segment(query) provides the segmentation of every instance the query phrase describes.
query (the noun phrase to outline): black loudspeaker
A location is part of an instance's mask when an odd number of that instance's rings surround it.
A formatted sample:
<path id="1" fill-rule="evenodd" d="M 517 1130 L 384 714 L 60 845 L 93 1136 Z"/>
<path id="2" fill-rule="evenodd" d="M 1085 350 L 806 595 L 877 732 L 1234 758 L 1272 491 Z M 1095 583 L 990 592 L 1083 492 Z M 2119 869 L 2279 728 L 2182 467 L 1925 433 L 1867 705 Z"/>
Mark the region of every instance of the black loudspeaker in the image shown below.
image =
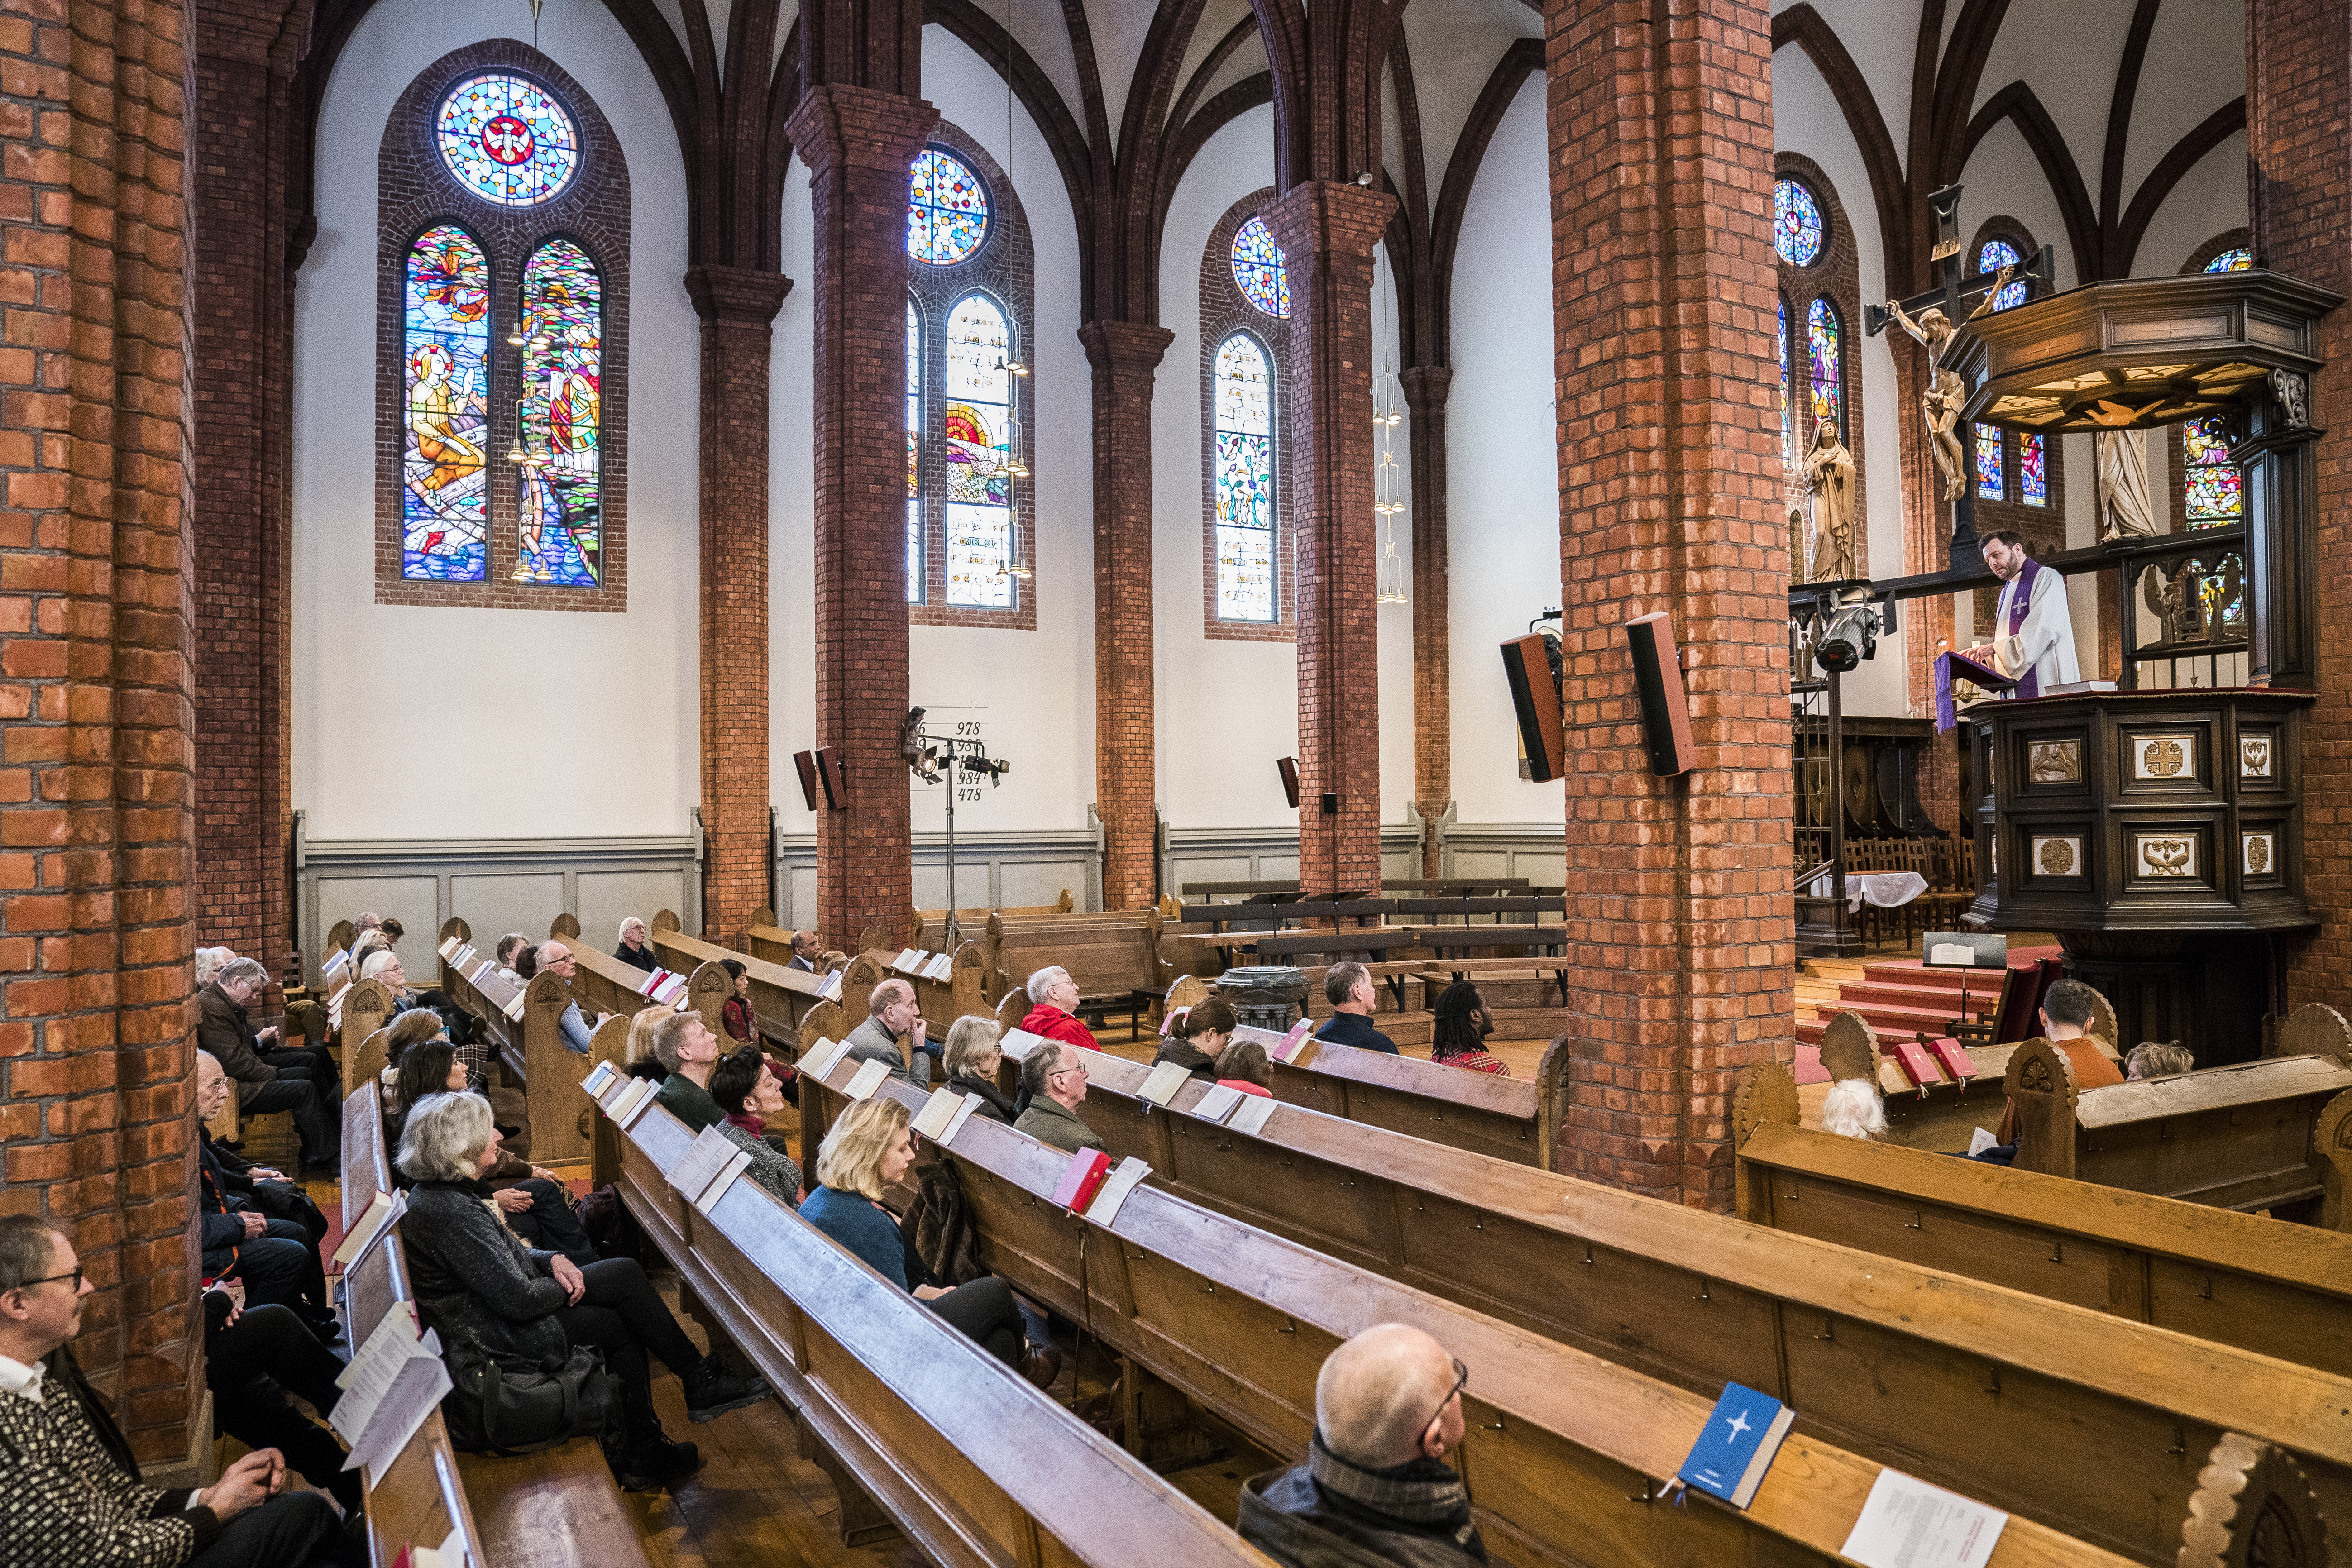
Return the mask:
<path id="1" fill-rule="evenodd" d="M 839 809 L 845 804 L 846 789 L 842 774 L 838 749 L 834 747 L 821 747 L 814 752 L 817 773 L 828 809 Z"/>
<path id="2" fill-rule="evenodd" d="M 1288 808 L 1295 810 L 1298 807 L 1300 796 L 1297 765 L 1296 757 L 1285 757 L 1276 761 Z"/>
<path id="3" fill-rule="evenodd" d="M 1626 623 L 1652 772 L 1663 777 L 1691 772 L 1696 763 L 1682 671 L 1669 616 L 1661 611 Z"/>
<path id="4" fill-rule="evenodd" d="M 1533 633 L 1500 644 L 1530 777 L 1538 783 L 1559 778 L 1564 773 L 1563 718 L 1556 640 Z"/>
<path id="5" fill-rule="evenodd" d="M 817 773 L 814 752 L 803 751 L 793 754 L 793 759 L 807 807 L 812 813 L 817 809 Z"/>

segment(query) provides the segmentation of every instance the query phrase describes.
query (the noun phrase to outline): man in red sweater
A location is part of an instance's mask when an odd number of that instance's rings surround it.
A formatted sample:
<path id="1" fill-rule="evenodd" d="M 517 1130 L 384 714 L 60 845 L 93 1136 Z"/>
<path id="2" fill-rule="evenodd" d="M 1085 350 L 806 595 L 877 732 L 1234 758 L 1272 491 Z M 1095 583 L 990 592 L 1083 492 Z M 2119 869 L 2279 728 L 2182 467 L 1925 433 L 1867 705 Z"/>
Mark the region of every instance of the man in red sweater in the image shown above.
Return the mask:
<path id="1" fill-rule="evenodd" d="M 1025 989 L 1033 1005 L 1020 1026 L 1023 1030 L 1062 1043 L 1099 1050 L 1099 1045 L 1086 1026 L 1073 1015 L 1080 1000 L 1079 989 L 1066 969 L 1051 965 L 1034 972 L 1027 979 Z"/>

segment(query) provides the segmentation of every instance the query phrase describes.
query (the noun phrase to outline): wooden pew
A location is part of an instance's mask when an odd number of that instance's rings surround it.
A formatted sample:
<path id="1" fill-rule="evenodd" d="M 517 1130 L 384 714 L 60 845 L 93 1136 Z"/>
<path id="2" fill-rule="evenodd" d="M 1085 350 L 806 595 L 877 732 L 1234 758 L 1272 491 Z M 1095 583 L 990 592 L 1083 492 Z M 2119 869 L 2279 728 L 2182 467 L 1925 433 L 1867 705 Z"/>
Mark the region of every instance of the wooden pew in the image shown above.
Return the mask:
<path id="1" fill-rule="evenodd" d="M 2172 1526 L 2186 1509 L 2194 1462 L 2231 1429 L 2299 1454 L 2326 1511 L 2352 1519 L 2352 1381 L 1937 1271 L 1276 1104 L 1260 1135 L 1244 1135 L 1190 1115 L 1208 1086 L 1187 1083 L 1164 1112 L 1137 1100 L 1145 1065 L 1091 1057 L 1085 1115 L 1114 1156 L 1137 1155 L 1154 1166 L 1151 1184 L 1318 1251 L 1711 1398 L 1729 1380 L 1773 1394 L 1798 1411 L 1798 1429 L 1958 1489 L 2144 1562 L 2169 1561 Z M 2067 1455 L 2062 1483 L 2051 1461 Z"/>
<path id="2" fill-rule="evenodd" d="M 855 1542 L 877 1520 L 893 1523 L 934 1563 L 946 1565 L 1098 1563 L 1266 1564 L 1269 1561 L 1201 1508 L 748 1180 L 736 1181 L 706 1215 L 664 1179 L 692 1141 L 680 1122 L 656 1105 L 623 1134 L 622 1193 L 646 1232 L 793 1411 L 804 1447 L 836 1479 L 845 1538 Z"/>
<path id="3" fill-rule="evenodd" d="M 967 942 L 952 957 L 948 978 L 944 981 L 898 966 L 901 950 L 876 950 L 857 954 L 843 972 L 838 999 L 843 1011 L 855 1021 L 866 1017 L 874 987 L 886 979 L 899 979 L 912 984 L 931 1040 L 940 1040 L 956 1019 L 968 1014 L 990 1016 L 995 1010 L 984 994 L 984 952 L 977 942 Z M 918 952 L 914 963 L 920 963 L 939 955 Z"/>
<path id="4" fill-rule="evenodd" d="M 456 1525 L 473 1568 L 555 1568 L 559 1564 L 594 1563 L 600 1568 L 630 1568 L 648 1563 L 636 1523 L 594 1438 L 575 1438 L 542 1454 L 513 1458 L 457 1453 L 437 1409 L 428 1416 L 397 1458 L 373 1479 L 364 1495 L 372 1556 L 375 1568 L 390 1568 L 407 1545 L 437 1546 Z M 344 1225 L 354 1224 L 378 1192 L 389 1189 L 391 1176 L 377 1089 L 371 1081 L 343 1102 Z M 414 1300 L 404 1242 L 397 1232 L 379 1242 L 345 1284 L 343 1309 L 348 1343 L 359 1347 L 396 1302 Z"/>
<path id="5" fill-rule="evenodd" d="M 570 1049 L 562 1038 L 562 1016 L 572 998 L 572 990 L 552 973 L 540 973 L 524 988 L 521 1019 L 511 1019 L 506 1010 L 516 993 L 488 954 L 476 955 L 488 962 L 475 965 L 471 977 L 445 961 L 442 973 L 444 994 L 476 1019 L 509 1080 L 523 1087 L 531 1162 L 543 1166 L 572 1163 L 590 1158 L 591 1118 L 577 1086 L 591 1062 Z"/>
<path id="6" fill-rule="evenodd" d="M 959 909 L 956 912 L 960 931 L 969 932 L 983 930 L 989 915 L 999 914 L 1010 919 L 1053 917 L 1077 912 L 1074 894 L 1065 888 L 1055 903 L 1039 906 L 1001 906 L 994 908 Z M 945 910 L 913 910 L 914 944 L 934 952 L 946 950 L 946 913 Z"/>
<path id="7" fill-rule="evenodd" d="M 1734 1130 L 1738 1150 L 1738 1215 L 1745 1221 L 1938 1268 L 2346 1376 L 2352 1371 L 2352 1237 L 2329 1231 L 1816 1131 L 1799 1126 L 1795 1086 L 1786 1068 L 1769 1064 L 1744 1071 L 1735 1102 Z"/>
<path id="8" fill-rule="evenodd" d="M 581 942 L 577 919 L 567 913 L 560 915 L 551 923 L 550 939 L 563 941 L 578 961 L 576 979 L 572 983 L 576 1000 L 598 1012 L 632 1015 L 651 1004 L 638 988 L 646 973 Z M 722 1040 L 726 1038 L 722 1016 L 724 1003 L 732 994 L 732 980 L 716 962 L 704 962 L 688 973 L 688 989 L 679 1010 L 698 1012 L 707 1026 Z"/>
<path id="9" fill-rule="evenodd" d="M 839 986 L 827 976 L 789 967 L 789 936 L 785 942 L 786 960 L 779 961 L 726 948 L 709 940 L 686 935 L 675 912 L 664 908 L 653 919 L 647 941 L 665 966 L 690 975 L 702 964 L 731 958 L 743 965 L 751 984 L 750 995 L 755 1031 L 778 1047 L 787 1061 L 796 1053 L 798 1031 L 808 1009 Z"/>
<path id="10" fill-rule="evenodd" d="M 1342 1339 L 1381 1321 L 1406 1321 L 1429 1331 L 1470 1369 L 1459 1464 L 1489 1551 L 1510 1564 L 1695 1564 L 1833 1563 L 1880 1466 L 1806 1420 L 1810 1384 L 1793 1400 L 1801 1419 L 1748 1510 L 1654 1505 L 1706 1420 L 1723 1378 L 1710 1374 L 1702 1392 L 1633 1366 L 1614 1343 L 1589 1349 L 1529 1336 L 1511 1324 L 1196 1203 L 1156 1179 L 1132 1193 L 1108 1228 L 1055 1207 L 1048 1198 L 1069 1157 L 1008 1127 L 972 1118 L 947 1151 L 926 1149 L 956 1163 L 985 1261 L 1024 1292 L 1064 1315 L 1150 1373 L 1276 1454 L 1303 1454 L 1314 1419 L 1313 1385 L 1322 1360 Z M 2128 1512 L 2146 1545 L 2129 1553 L 2034 1517 L 2061 1510 L 2039 1493 L 2073 1485 L 2074 1468 L 2036 1454 L 2031 1500 L 1992 1495 L 1937 1456 L 1905 1451 L 1904 1466 L 2012 1510 L 1991 1562 L 2053 1563 L 2168 1561 L 2193 1484 L 2185 1472 L 2168 1496 L 2134 1499 Z M 820 1085 L 803 1077 L 803 1098 L 837 1097 L 856 1066 L 840 1062 Z M 1382 1196 L 1359 1206 L 1410 1226 L 1413 1213 Z M 894 1081 L 877 1090 L 914 1108 L 922 1095 Z M 1793 1377 L 1771 1374 L 1752 1381 L 1786 1396 Z M 1440 1245 L 1460 1252 L 1473 1231 L 1465 1224 Z M 1358 1138 L 1391 1136 L 1314 1118 Z"/>
<path id="11" fill-rule="evenodd" d="M 2326 1189 L 2321 1168 L 2328 1151 L 2315 1149 L 2316 1124 L 2329 1102 L 2352 1091 L 2352 1066 L 2331 1055 L 2273 1058 L 2076 1091 L 2073 1064 L 2042 1040 L 2018 1046 L 2008 1064 L 2003 1086 L 2019 1111 L 2017 1168 L 2222 1208 L 2316 1211 Z"/>
<path id="12" fill-rule="evenodd" d="M 389 988 L 378 980 L 356 981 L 344 994 L 340 1034 L 341 1044 L 340 1069 L 346 1097 L 362 1084 L 374 1081 L 385 1064 L 383 1028 L 394 1017 L 394 999 Z"/>
<path id="13" fill-rule="evenodd" d="M 1964 1046 L 1964 1054 L 1974 1068 L 1974 1075 L 1960 1082 L 1940 1081 L 1922 1088 L 1913 1085 L 1895 1058 L 1882 1050 L 1874 1027 L 1857 1013 L 1843 1013 L 1830 1018 L 1820 1047 L 1820 1063 L 1832 1080 L 1873 1077 L 1882 1095 L 1890 1140 L 1912 1148 L 1940 1152 L 1966 1152 L 1977 1128 L 1994 1132 L 2001 1121 L 2007 1101 L 2003 1079 L 2018 1044 Z M 2095 1047 L 2121 1069 L 2121 1060 L 2106 1035 L 2095 1029 L 2088 1037 Z"/>
<path id="14" fill-rule="evenodd" d="M 992 914 L 982 941 L 988 979 L 987 998 L 994 1004 L 1023 985 L 1036 968 L 1055 965 L 1067 969 L 1085 997 L 1094 999 L 1147 991 L 1156 998 L 1171 977 L 1160 954 L 1163 920 L 1156 908 L 1022 919 Z"/>

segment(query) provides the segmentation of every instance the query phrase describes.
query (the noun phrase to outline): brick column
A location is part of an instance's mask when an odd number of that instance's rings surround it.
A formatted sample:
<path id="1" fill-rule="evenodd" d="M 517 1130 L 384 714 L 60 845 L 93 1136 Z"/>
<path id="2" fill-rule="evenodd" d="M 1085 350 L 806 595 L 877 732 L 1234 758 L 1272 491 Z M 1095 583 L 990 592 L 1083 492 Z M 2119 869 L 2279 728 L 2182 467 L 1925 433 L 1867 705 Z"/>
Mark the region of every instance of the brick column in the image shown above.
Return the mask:
<path id="1" fill-rule="evenodd" d="M 1370 410 L 1372 252 L 1396 206 L 1391 195 L 1368 187 L 1312 179 L 1294 186 L 1265 210 L 1265 218 L 1286 255 L 1293 305 L 1293 351 L 1289 371 L 1291 535 L 1296 562 L 1297 688 L 1300 790 L 1300 880 L 1310 892 L 1378 889 L 1381 876 L 1376 549 Z M 1337 814 L 1323 813 L 1320 796 L 1337 794 Z"/>
<path id="2" fill-rule="evenodd" d="M 205 218 L 200 254 L 194 256 L 193 383 L 204 435 L 194 448 L 195 602 L 196 869 L 193 907 L 199 941 L 260 959 L 277 977 L 291 952 L 288 852 L 290 839 L 289 588 L 292 288 L 286 220 L 291 76 L 308 35 L 308 0 L 206 0 L 198 9 L 194 133 L 206 154 L 192 165 L 195 199 Z"/>
<path id="3" fill-rule="evenodd" d="M 702 321 L 700 368 L 700 805 L 709 867 L 704 886 L 703 929 L 723 942 L 737 942 L 754 910 L 771 901 L 769 850 L 769 395 L 772 321 L 793 283 L 779 272 L 706 264 L 690 269 L 684 281 Z"/>
<path id="4" fill-rule="evenodd" d="M 188 316 L 183 106 L 194 96 L 185 12 L 169 0 L 89 0 L 71 8 L 7 0 L 0 5 L 0 285 L 9 300 L 0 346 L 0 1132 L 5 1145 L 0 1210 L 45 1214 L 71 1235 L 98 1289 L 76 1346 L 143 1460 L 186 1459 L 202 1373 L 193 1302 L 189 885 L 192 879 L 191 599 L 188 503 Z"/>
<path id="5" fill-rule="evenodd" d="M 810 88 L 785 131 L 811 171 L 814 246 L 816 719 L 818 745 L 839 747 L 848 798 L 843 809 L 820 811 L 818 822 L 818 927 L 827 945 L 847 946 L 872 922 L 902 928 L 912 907 L 908 773 L 898 753 L 898 736 L 908 702 L 905 527 L 906 210 L 909 168 L 938 117 L 931 104 L 905 95 L 838 83 Z"/>
<path id="6" fill-rule="evenodd" d="M 1734 1192 L 1727 1114 L 1735 1073 L 1751 1062 L 1792 1058 L 1790 731 L 1785 640 L 1787 562 L 1775 393 L 1769 21 L 1762 0 L 1715 0 L 1663 16 L 1650 5 L 1552 0 L 1546 4 L 1566 673 L 1568 921 L 1574 1047 L 1564 1161 L 1574 1173 L 1698 1206 L 1727 1210 Z M 1670 613 L 1685 658 L 1698 769 L 1671 780 L 1649 773 L 1624 622 L 1654 610 Z"/>
<path id="7" fill-rule="evenodd" d="M 1454 373 L 1448 366 L 1406 368 L 1399 377 L 1408 408 L 1411 468 L 1413 654 L 1414 792 L 1417 810 L 1428 823 L 1441 819 L 1454 804 L 1451 781 L 1449 542 L 1447 515 L 1447 406 Z M 1442 847 L 1433 830 L 1423 847 L 1422 878 L 1439 878 Z"/>
<path id="8" fill-rule="evenodd" d="M 2315 1002 L 2352 1008 L 2352 614 L 2341 588 L 2352 570 L 2352 310 L 2340 309 L 2319 321 L 2316 353 L 2325 363 L 2312 387 L 2312 423 L 2324 432 L 2312 447 L 2315 534 L 2311 559 L 2318 590 L 2314 630 L 2317 698 L 2305 723 L 2302 783 L 2306 898 L 2322 924 L 2314 937 L 2296 945 L 2286 970 L 2286 1007 Z M 2352 22 L 2342 6 L 2319 0 L 2252 0 L 2246 12 L 2250 199 L 2255 264 L 2352 294 L 2352 150 L 2344 131 L 2352 111 Z"/>
<path id="9" fill-rule="evenodd" d="M 1168 329 L 1139 322 L 1104 320 L 1084 325 L 1078 333 L 1091 364 L 1097 791 L 1097 811 L 1104 828 L 1103 902 L 1107 910 L 1148 906 L 1153 899 L 1156 804 L 1151 408 L 1155 371 L 1174 334 Z"/>

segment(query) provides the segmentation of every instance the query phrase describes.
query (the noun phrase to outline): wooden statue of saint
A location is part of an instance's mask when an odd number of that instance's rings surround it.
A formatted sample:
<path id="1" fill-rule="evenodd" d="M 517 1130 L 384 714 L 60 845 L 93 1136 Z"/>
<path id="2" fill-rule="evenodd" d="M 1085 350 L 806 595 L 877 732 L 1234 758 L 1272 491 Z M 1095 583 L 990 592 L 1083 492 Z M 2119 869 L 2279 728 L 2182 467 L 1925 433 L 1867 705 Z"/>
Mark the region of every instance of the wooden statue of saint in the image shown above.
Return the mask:
<path id="1" fill-rule="evenodd" d="M 1805 455 L 1802 470 L 1804 489 L 1811 499 L 1812 521 L 1806 580 L 1813 582 L 1847 581 L 1856 576 L 1854 468 L 1853 454 L 1840 439 L 1834 421 L 1825 418 L 1818 423 L 1812 444 Z"/>

